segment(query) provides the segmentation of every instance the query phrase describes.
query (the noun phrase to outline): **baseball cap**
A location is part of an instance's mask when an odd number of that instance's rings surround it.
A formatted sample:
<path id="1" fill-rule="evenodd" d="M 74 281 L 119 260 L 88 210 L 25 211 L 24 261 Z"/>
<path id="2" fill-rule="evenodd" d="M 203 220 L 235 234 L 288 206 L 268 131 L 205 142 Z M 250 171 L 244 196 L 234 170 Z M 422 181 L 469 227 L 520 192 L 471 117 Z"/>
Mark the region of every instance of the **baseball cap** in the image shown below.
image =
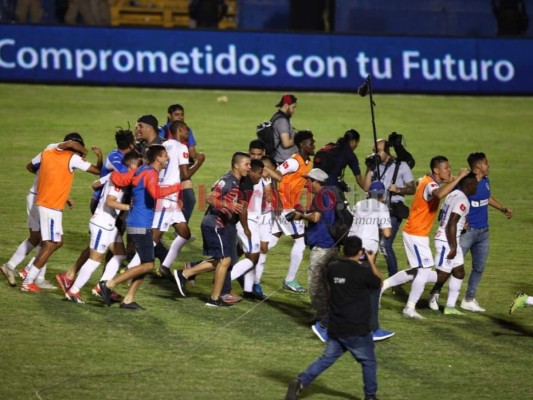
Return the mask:
<path id="1" fill-rule="evenodd" d="M 385 187 L 383 183 L 379 181 L 376 181 L 372 182 L 368 190 L 368 194 L 374 197 L 376 197 L 380 195 L 384 195 L 385 191 Z"/>
<path id="2" fill-rule="evenodd" d="M 158 126 L 158 120 L 152 115 L 143 115 L 136 121 L 139 122 L 152 126 L 155 132 L 157 133 L 159 129 Z"/>
<path id="3" fill-rule="evenodd" d="M 314 168 L 306 175 L 302 175 L 305 179 L 309 178 L 324 183 L 327 181 L 328 177 L 327 173 L 322 170 L 318 168 Z"/>
<path id="4" fill-rule="evenodd" d="M 275 107 L 281 107 L 286 104 L 291 105 L 297 103 L 297 99 L 294 95 L 287 93 L 283 95 L 278 103 Z"/>

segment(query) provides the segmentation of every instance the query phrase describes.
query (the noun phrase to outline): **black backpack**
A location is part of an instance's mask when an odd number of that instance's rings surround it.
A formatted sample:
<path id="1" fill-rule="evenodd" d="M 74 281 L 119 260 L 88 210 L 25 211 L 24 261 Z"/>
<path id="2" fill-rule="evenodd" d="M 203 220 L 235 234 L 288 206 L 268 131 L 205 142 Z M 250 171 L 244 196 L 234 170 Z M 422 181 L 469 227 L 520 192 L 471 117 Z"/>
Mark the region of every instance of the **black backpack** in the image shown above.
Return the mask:
<path id="1" fill-rule="evenodd" d="M 349 208 L 349 203 L 345 200 L 342 191 L 336 186 L 327 186 L 326 188 L 334 193 L 336 205 L 335 208 L 335 219 L 332 225 L 328 225 L 328 230 L 330 234 L 335 241 L 337 245 L 342 245 L 349 232 L 353 222 L 353 215 Z"/>
<path id="2" fill-rule="evenodd" d="M 264 142 L 265 146 L 265 154 L 270 157 L 274 155 L 277 146 L 275 144 L 273 124 L 277 119 L 282 118 L 287 118 L 283 113 L 277 112 L 271 119 L 270 121 L 265 121 L 261 123 L 257 126 L 256 133 L 258 139 Z"/>
<path id="3" fill-rule="evenodd" d="M 331 142 L 326 145 L 316 152 L 313 162 L 313 168 L 319 168 L 325 172 L 329 175 L 333 170 L 338 160 L 340 152 L 340 147 L 335 143 Z"/>

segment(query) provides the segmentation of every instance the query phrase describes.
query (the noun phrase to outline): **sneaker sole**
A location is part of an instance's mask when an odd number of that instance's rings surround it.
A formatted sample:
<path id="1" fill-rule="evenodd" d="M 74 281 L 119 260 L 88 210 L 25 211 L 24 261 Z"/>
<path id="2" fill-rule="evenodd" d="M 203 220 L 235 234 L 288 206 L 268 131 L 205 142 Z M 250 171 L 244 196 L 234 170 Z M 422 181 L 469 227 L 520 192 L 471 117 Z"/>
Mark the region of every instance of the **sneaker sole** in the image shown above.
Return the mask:
<path id="1" fill-rule="evenodd" d="M 16 281 L 14 275 L 14 273 L 11 279 L 7 271 L 6 271 L 8 267 L 5 265 L 3 265 L 0 269 L 0 270 L 7 280 L 9 285 L 12 287 L 16 287 Z"/>
<path id="2" fill-rule="evenodd" d="M 325 343 L 326 341 L 321 335 L 318 331 L 314 325 L 312 326 L 312 330 L 315 334 L 321 341 Z"/>
<path id="3" fill-rule="evenodd" d="M 179 280 L 178 270 L 174 270 L 172 273 L 178 289 L 182 297 L 186 297 L 186 292 L 184 288 L 182 286 L 180 279 Z"/>

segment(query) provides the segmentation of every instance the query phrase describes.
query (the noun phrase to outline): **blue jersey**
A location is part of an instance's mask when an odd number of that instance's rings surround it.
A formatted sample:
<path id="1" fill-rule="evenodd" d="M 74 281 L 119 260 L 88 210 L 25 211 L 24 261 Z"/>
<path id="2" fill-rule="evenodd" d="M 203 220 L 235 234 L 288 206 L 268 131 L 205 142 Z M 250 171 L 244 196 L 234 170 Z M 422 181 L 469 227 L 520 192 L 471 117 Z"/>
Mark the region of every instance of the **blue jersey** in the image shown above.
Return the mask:
<path id="1" fill-rule="evenodd" d="M 100 177 L 103 177 L 107 175 L 111 172 L 115 170 L 121 173 L 124 173 L 128 171 L 128 169 L 123 163 L 124 153 L 117 148 L 109 153 L 106 159 L 101 168 Z M 96 190 L 93 195 L 93 199 L 99 200 L 103 188 L 99 188 L 101 189 Z"/>
<path id="2" fill-rule="evenodd" d="M 479 229 L 488 227 L 488 213 L 489 199 L 491 195 L 490 190 L 490 182 L 488 177 L 484 177 L 478 182 L 477 191 L 473 196 L 469 197 L 470 209 L 467 219 L 469 226 L 473 228 Z"/>
<path id="3" fill-rule="evenodd" d="M 321 214 L 321 218 L 317 223 L 309 222 L 306 230 L 307 238 L 307 243 L 310 247 L 331 248 L 335 245 L 335 241 L 328 231 L 328 225 L 332 225 L 335 219 L 335 195 L 332 190 L 325 188 L 316 194 L 312 202 L 311 212 L 318 212 Z"/>

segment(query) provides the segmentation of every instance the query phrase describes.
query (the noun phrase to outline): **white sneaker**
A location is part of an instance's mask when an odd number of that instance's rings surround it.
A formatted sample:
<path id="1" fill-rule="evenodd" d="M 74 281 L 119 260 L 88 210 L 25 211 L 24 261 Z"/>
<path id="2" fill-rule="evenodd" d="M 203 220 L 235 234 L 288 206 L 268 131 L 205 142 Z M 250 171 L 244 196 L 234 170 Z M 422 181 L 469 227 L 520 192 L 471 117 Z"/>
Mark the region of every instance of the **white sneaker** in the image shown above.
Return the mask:
<path id="1" fill-rule="evenodd" d="M 43 289 L 52 290 L 57 289 L 57 286 L 53 285 L 52 283 L 45 279 L 41 281 L 37 281 L 37 279 L 35 282 L 39 288 Z"/>
<path id="2" fill-rule="evenodd" d="M 426 318 L 424 317 L 418 313 L 415 309 L 407 308 L 408 307 L 404 308 L 402 314 L 405 318 L 409 318 L 413 319 L 422 320 Z"/>
<path id="3" fill-rule="evenodd" d="M 485 312 L 486 310 L 480 306 L 476 299 L 469 300 L 463 299 L 460 306 L 462 309 L 474 312 Z"/>
<path id="4" fill-rule="evenodd" d="M 429 307 L 431 310 L 435 311 L 439 311 L 439 303 L 438 305 L 439 297 L 439 293 L 433 293 L 435 294 L 430 294 L 428 301 Z"/>

